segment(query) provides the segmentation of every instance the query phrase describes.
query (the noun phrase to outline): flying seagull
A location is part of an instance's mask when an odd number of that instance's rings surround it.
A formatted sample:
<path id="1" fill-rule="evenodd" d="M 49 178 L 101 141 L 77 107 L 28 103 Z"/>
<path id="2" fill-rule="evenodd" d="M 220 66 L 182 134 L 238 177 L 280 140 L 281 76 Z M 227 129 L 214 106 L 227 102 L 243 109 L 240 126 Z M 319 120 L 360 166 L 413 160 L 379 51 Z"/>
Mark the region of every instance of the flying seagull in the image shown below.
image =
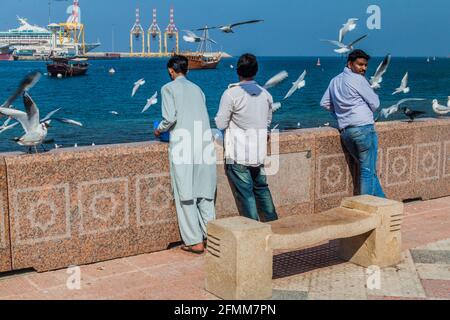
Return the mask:
<path id="1" fill-rule="evenodd" d="M 445 107 L 447 106 L 440 105 L 437 99 L 434 99 L 433 102 L 432 107 L 434 112 L 439 115 L 445 115 L 449 113 L 450 113 L 450 106 Z M 449 100 L 450 102 L 450 99 Z"/>
<path id="2" fill-rule="evenodd" d="M 144 108 L 143 107 L 142 113 L 146 112 L 151 106 L 157 104 L 158 102 L 158 98 L 157 100 L 158 94 L 158 92 L 154 92 L 156 93 L 149 99 L 147 99 L 147 103 Z"/>
<path id="3" fill-rule="evenodd" d="M 274 113 L 278 111 L 280 108 L 281 110 L 282 104 L 279 102 L 275 102 L 277 103 L 273 103 L 272 106 L 272 112 Z"/>
<path id="4" fill-rule="evenodd" d="M 371 77 L 371 81 L 370 81 L 372 89 L 379 89 L 383 80 L 383 76 L 387 70 L 390 64 L 391 60 L 391 56 L 389 53 L 380 64 L 377 69 L 373 77 Z"/>
<path id="5" fill-rule="evenodd" d="M 334 52 L 341 54 L 345 54 L 350 52 L 350 51 L 354 50 L 354 45 L 367 37 L 369 35 L 365 35 L 361 37 L 347 45 L 339 41 L 333 40 L 320 40 L 323 41 L 329 42 L 340 48 L 334 50 Z"/>
<path id="6" fill-rule="evenodd" d="M 268 89 L 276 86 L 288 78 L 289 75 L 288 75 L 287 71 L 281 71 L 276 75 L 269 79 L 264 86 L 265 89 Z"/>
<path id="7" fill-rule="evenodd" d="M 277 130 L 279 128 L 279 124 L 276 124 L 271 130 L 271 132 L 275 132 L 275 130 Z"/>
<path id="8" fill-rule="evenodd" d="M 217 42 L 212 39 L 208 38 L 201 37 L 197 35 L 192 31 L 188 30 L 182 30 L 187 34 L 183 36 L 183 40 L 189 43 L 196 43 L 201 42 L 207 40 L 215 44 L 217 44 Z"/>
<path id="9" fill-rule="evenodd" d="M 395 90 L 395 92 L 391 95 L 395 95 L 399 93 L 403 93 L 406 94 L 410 92 L 410 88 L 408 86 L 408 71 L 403 78 L 401 82 L 401 86 Z"/>
<path id="10" fill-rule="evenodd" d="M 131 96 L 134 97 L 134 96 L 140 87 L 144 85 L 146 83 L 144 79 L 141 79 L 137 81 L 134 84 L 134 85 Z"/>
<path id="11" fill-rule="evenodd" d="M 360 19 L 354 18 L 350 18 L 343 26 L 340 30 L 339 33 L 339 39 L 338 41 L 342 43 L 343 40 L 345 36 L 348 32 L 352 31 L 356 28 L 357 24 L 355 23 Z"/>
<path id="12" fill-rule="evenodd" d="M 22 81 L 19 86 L 16 90 L 0 107 L 5 108 L 9 108 L 13 102 L 25 92 L 32 88 L 40 79 L 41 77 L 41 73 L 39 72 L 33 72 L 29 74 L 28 74 Z"/>
<path id="13" fill-rule="evenodd" d="M 0 107 L 0 113 L 13 118 L 21 124 L 26 134 L 19 138 L 14 139 L 19 145 L 29 147 L 30 153 L 33 146 L 37 152 L 36 146 L 41 145 L 45 141 L 51 121 L 54 120 L 75 125 L 82 125 L 78 122 L 70 119 L 53 118 L 53 115 L 61 109 L 58 109 L 51 112 L 40 121 L 40 117 L 39 110 L 29 94 L 25 91 L 23 97 L 25 108 L 25 112 L 14 109 Z"/>
<path id="14" fill-rule="evenodd" d="M 305 87 L 306 83 L 305 79 L 306 73 L 306 69 L 300 76 L 296 82 L 294 82 L 292 87 L 286 95 L 283 100 L 285 100 L 289 98 L 291 96 L 298 90 L 304 87 Z"/>
<path id="15" fill-rule="evenodd" d="M 413 101 L 423 101 L 426 99 L 416 98 L 411 98 L 407 99 L 403 99 L 399 101 L 394 105 L 390 106 L 392 107 L 385 108 L 381 110 L 377 119 L 377 121 L 379 117 L 382 116 L 386 119 L 391 115 L 395 113 L 399 112 L 401 105 L 406 102 Z"/>
<path id="16" fill-rule="evenodd" d="M 265 21 L 263 20 L 251 20 L 249 21 L 239 22 L 237 23 L 226 25 L 214 27 L 207 27 L 198 29 L 195 31 L 202 31 L 210 29 L 220 29 L 222 32 L 227 33 L 234 33 L 234 32 L 233 28 L 241 25 L 257 23 Z"/>

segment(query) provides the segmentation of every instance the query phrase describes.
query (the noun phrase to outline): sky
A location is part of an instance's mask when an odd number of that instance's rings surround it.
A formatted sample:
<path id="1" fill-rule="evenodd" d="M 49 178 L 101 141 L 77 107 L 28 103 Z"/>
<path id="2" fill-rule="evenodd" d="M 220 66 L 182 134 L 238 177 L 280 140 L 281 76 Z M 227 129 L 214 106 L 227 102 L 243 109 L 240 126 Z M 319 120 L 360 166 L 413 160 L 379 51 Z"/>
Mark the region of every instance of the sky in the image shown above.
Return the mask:
<path id="1" fill-rule="evenodd" d="M 333 45 L 319 41 L 325 39 L 337 40 L 339 28 L 350 18 L 359 18 L 357 29 L 348 34 L 346 41 L 351 41 L 366 33 L 370 36 L 357 46 L 375 56 L 383 56 L 388 53 L 398 56 L 450 56 L 450 19 L 448 15 L 450 8 L 449 0 L 270 0 L 228 0 L 224 1 L 210 0 L 152 0 L 80 0 L 82 19 L 86 29 L 86 42 L 94 42 L 98 40 L 103 44 L 97 51 L 111 51 L 114 36 L 114 51 L 129 52 L 129 33 L 135 19 L 135 7 L 140 6 L 142 25 L 146 31 L 151 24 L 153 7 L 158 10 L 158 22 L 162 30 L 169 23 L 169 10 L 172 5 L 175 10 L 175 22 L 180 30 L 197 28 L 207 25 L 222 25 L 246 20 L 263 19 L 264 23 L 237 27 L 234 34 L 224 34 L 213 30 L 210 36 L 220 44 L 215 49 L 225 51 L 233 55 L 249 52 L 262 56 L 334 56 Z M 16 16 L 26 17 L 33 24 L 44 26 L 48 24 L 49 9 L 48 0 L 0 0 L 0 30 L 5 31 L 18 25 Z M 64 22 L 67 18 L 66 9 L 73 0 L 51 0 L 51 22 Z M 369 30 L 366 23 L 370 16 L 367 12 L 369 5 L 377 5 L 381 10 L 381 28 Z M 180 40 L 182 49 L 196 50 L 195 45 L 185 43 Z M 139 48 L 138 43 L 134 43 L 135 48 Z"/>

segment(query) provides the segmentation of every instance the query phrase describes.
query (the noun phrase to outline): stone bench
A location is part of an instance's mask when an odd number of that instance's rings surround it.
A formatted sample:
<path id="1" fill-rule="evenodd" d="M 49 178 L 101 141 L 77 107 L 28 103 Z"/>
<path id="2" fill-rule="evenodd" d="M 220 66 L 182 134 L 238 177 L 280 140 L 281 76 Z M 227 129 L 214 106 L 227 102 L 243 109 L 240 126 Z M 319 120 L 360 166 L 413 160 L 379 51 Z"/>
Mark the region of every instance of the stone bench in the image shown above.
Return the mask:
<path id="1" fill-rule="evenodd" d="M 291 216 L 266 224 L 241 217 L 235 217 L 211 222 L 208 226 L 208 252 L 206 256 L 206 290 L 223 299 L 249 299 L 253 300 L 270 298 L 272 294 L 273 250 L 294 250 L 318 245 L 330 240 L 339 239 L 338 255 L 342 259 L 364 267 L 377 266 L 381 268 L 399 264 L 401 260 L 401 227 L 403 215 L 403 203 L 369 196 L 360 196 L 342 200 L 342 206 L 320 214 Z"/>

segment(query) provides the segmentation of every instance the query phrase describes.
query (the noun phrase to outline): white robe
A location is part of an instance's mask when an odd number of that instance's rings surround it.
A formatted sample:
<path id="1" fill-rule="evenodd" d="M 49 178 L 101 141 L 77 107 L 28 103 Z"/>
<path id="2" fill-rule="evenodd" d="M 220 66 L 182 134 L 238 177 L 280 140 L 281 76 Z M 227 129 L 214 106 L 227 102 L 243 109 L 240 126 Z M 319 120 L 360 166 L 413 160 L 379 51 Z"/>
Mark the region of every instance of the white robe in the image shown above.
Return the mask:
<path id="1" fill-rule="evenodd" d="M 180 201 L 191 201 L 197 199 L 214 199 L 217 185 L 216 156 L 206 104 L 205 95 L 199 87 L 184 77 L 180 77 L 162 87 L 162 112 L 163 120 L 158 129 L 162 132 L 170 131 L 171 135 L 169 149 L 172 181 L 176 186 Z"/>

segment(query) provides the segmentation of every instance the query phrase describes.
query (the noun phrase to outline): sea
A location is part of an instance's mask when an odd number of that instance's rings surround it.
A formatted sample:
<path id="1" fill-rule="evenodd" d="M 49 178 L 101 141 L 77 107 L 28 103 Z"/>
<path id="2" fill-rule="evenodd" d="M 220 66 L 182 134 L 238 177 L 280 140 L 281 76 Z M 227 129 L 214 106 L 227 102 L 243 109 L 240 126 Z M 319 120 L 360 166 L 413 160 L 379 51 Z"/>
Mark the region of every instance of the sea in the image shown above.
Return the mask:
<path id="1" fill-rule="evenodd" d="M 102 145 L 148 141 L 154 140 L 153 131 L 153 123 L 161 118 L 161 99 L 145 113 L 141 112 L 148 99 L 166 83 L 170 81 L 166 67 L 167 59 L 138 59 L 104 60 L 89 61 L 90 67 L 86 76 L 59 79 L 46 76 L 46 61 L 16 61 L 12 62 L 0 61 L 0 101 L 5 101 L 17 87 L 21 80 L 30 72 L 37 70 L 43 74 L 41 80 L 29 91 L 40 110 L 41 118 L 54 109 L 62 108 L 57 115 L 62 118 L 68 118 L 83 122 L 83 128 L 54 122 L 49 130 L 48 139 L 54 139 L 55 143 L 63 147 Z M 261 84 L 282 70 L 289 72 L 289 78 L 278 86 L 269 90 L 276 102 L 282 102 L 282 108 L 274 114 L 273 125 L 284 131 L 294 129 L 326 126 L 337 127 L 334 118 L 319 105 L 322 96 L 332 78 L 343 71 L 345 64 L 344 58 L 337 57 L 259 57 L 260 70 L 256 80 Z M 382 87 L 378 92 L 383 107 L 389 107 L 404 98 L 422 98 L 427 100 L 407 104 L 410 108 L 427 112 L 426 117 L 435 117 L 431 107 L 433 99 L 438 99 L 442 105 L 447 105 L 447 98 L 450 94 L 450 58 L 431 58 L 427 63 L 427 57 L 418 58 L 394 57 L 388 70 L 383 79 Z M 187 77 L 202 88 L 206 96 L 211 125 L 215 127 L 213 120 L 217 112 L 222 94 L 229 84 L 238 82 L 236 71 L 237 58 L 224 59 L 216 70 L 191 71 Z M 12 140 L 24 134 L 22 127 L 18 126 L 0 134 L 0 152 L 25 151 Z M 281 101 L 293 83 L 305 69 L 307 71 L 306 86 L 297 92 L 287 100 Z M 393 96 L 394 89 L 399 87 L 405 72 L 409 72 L 410 93 Z M 142 78 L 147 82 L 132 99 L 131 94 L 134 82 Z M 367 76 L 373 75 L 383 56 L 371 59 Z M 15 108 L 24 110 L 22 99 L 18 99 L 14 104 Z M 395 114 L 389 120 L 406 119 L 402 114 Z M 112 76 L 108 72 L 112 67 L 117 72 Z M 316 66 L 318 58 L 321 60 L 321 67 Z M 5 118 L 1 118 L 1 125 Z"/>

